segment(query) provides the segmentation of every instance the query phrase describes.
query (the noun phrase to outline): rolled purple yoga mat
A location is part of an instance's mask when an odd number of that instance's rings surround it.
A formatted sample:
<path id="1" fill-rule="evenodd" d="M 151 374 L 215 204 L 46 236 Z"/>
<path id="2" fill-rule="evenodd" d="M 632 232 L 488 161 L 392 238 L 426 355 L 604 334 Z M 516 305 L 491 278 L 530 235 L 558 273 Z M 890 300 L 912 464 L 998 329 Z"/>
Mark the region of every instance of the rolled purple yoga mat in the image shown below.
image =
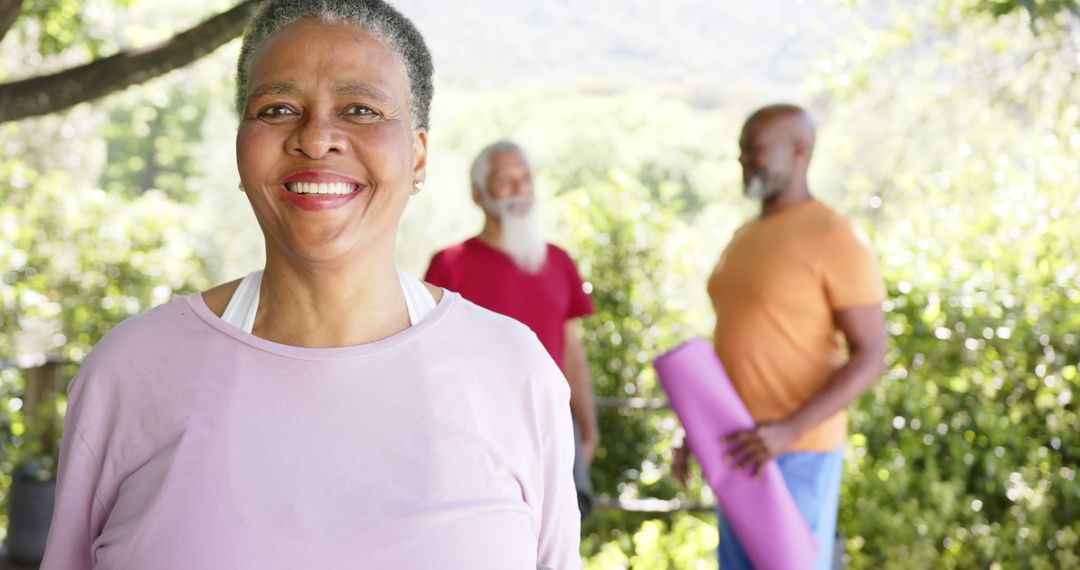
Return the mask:
<path id="1" fill-rule="evenodd" d="M 748 468 L 737 469 L 733 462 L 723 457 L 728 446 L 720 439 L 735 432 L 753 428 L 756 423 L 738 396 L 711 344 L 700 338 L 689 341 L 656 359 L 653 364 L 672 406 L 686 430 L 690 449 L 700 464 L 706 481 L 715 493 L 729 522 L 756 568 L 763 570 L 780 570 L 812 568 L 818 548 L 809 526 L 801 514 L 775 461 L 770 461 L 755 480 Z"/>

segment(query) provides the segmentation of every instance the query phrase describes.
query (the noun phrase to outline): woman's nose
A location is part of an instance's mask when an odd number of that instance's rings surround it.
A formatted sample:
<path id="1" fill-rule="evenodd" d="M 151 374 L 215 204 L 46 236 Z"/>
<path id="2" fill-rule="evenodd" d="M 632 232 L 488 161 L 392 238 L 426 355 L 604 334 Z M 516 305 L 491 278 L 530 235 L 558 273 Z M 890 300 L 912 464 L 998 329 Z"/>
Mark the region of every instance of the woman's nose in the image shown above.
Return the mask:
<path id="1" fill-rule="evenodd" d="M 342 153 L 347 145 L 347 139 L 342 131 L 337 127 L 333 118 L 312 115 L 305 118 L 290 138 L 288 142 L 288 151 L 293 154 L 301 154 L 313 159 L 320 159 L 332 153 Z"/>

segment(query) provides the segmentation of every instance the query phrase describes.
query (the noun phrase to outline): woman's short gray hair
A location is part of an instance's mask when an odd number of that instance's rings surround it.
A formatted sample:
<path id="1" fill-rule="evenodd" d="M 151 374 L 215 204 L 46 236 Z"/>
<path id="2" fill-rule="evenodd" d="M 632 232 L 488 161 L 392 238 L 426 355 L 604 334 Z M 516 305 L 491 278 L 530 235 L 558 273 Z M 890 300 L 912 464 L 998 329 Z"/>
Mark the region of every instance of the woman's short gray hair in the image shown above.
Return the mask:
<path id="1" fill-rule="evenodd" d="M 349 23 L 365 30 L 386 43 L 397 55 L 404 66 L 409 82 L 413 126 L 417 128 L 428 128 L 430 108 L 433 93 L 433 66 L 430 54 L 421 35 L 409 19 L 382 0 L 267 0 L 262 4 L 245 31 L 237 65 L 236 102 L 237 113 L 243 114 L 246 108 L 249 86 L 248 81 L 254 56 L 271 35 L 300 19 L 310 17 L 333 23 Z"/>
<path id="2" fill-rule="evenodd" d="M 479 189 L 482 194 L 486 196 L 487 190 L 487 180 L 490 175 L 492 166 L 491 161 L 492 155 L 499 152 L 512 152 L 521 156 L 525 161 L 531 171 L 531 166 L 528 155 L 522 147 L 511 141 L 507 140 L 503 140 L 491 144 L 481 150 L 473 162 L 470 169 L 470 176 L 472 185 Z"/>

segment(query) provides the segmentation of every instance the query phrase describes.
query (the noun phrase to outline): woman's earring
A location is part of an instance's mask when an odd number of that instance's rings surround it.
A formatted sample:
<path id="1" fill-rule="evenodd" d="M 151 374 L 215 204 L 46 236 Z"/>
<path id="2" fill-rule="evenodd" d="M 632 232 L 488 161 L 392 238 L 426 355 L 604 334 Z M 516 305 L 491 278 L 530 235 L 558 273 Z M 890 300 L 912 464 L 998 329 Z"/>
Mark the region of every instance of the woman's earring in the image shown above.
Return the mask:
<path id="1" fill-rule="evenodd" d="M 424 184 L 424 182 L 420 180 L 418 180 L 414 182 L 413 192 L 410 194 L 415 195 L 422 191 Z"/>
<path id="2" fill-rule="evenodd" d="M 242 182 L 241 181 L 238 185 L 238 189 L 242 192 L 246 192 L 246 188 L 244 186 Z"/>

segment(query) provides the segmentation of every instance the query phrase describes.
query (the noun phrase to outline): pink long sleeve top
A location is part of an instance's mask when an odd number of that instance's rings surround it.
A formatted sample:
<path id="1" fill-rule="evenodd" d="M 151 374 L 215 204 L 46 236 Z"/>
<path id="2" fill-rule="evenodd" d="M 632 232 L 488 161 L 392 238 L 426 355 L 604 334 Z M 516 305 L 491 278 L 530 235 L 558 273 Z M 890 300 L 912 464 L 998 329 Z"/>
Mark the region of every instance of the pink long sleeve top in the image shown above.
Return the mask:
<path id="1" fill-rule="evenodd" d="M 44 562 L 44 570 L 381 569 L 579 569 L 579 518 L 572 476 L 573 445 L 567 381 L 528 328 L 447 292 L 424 321 L 382 341 L 351 347 L 316 349 L 280 345 L 241 331 L 212 314 L 199 295 L 180 297 L 124 323 L 106 336 L 86 360 L 71 388 L 60 460 L 57 503 Z"/>

